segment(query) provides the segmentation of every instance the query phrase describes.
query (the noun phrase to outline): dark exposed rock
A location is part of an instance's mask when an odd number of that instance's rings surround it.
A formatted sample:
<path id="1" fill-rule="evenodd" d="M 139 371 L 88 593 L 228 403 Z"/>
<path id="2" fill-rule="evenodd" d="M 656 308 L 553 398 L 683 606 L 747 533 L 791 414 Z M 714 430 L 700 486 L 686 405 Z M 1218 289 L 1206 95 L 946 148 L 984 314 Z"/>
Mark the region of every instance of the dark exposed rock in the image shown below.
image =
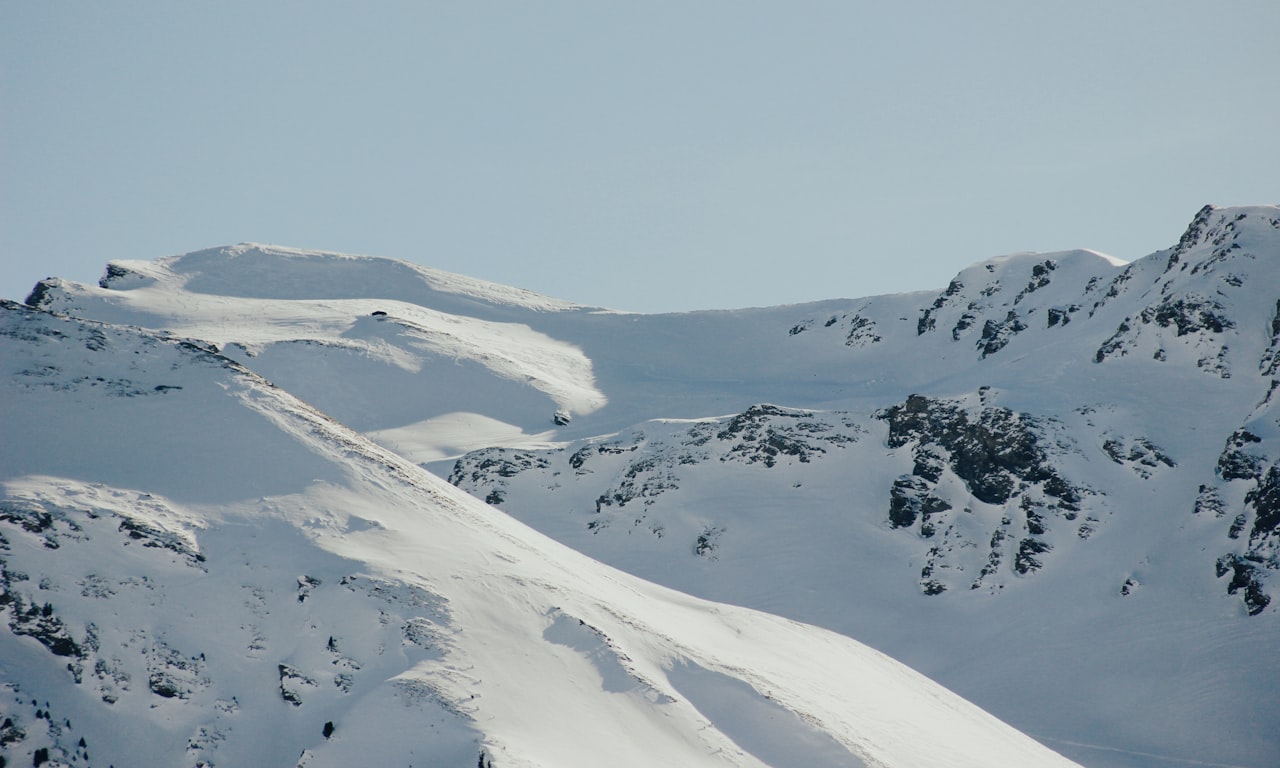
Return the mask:
<path id="1" fill-rule="evenodd" d="M 1102 448 L 1109 458 L 1117 464 L 1129 466 L 1143 478 L 1151 477 L 1151 470 L 1163 465 L 1171 468 L 1176 466 L 1176 462 L 1146 437 L 1111 437 L 1104 441 Z"/>
<path id="2" fill-rule="evenodd" d="M 685 462 L 686 454 L 668 454 L 660 452 L 645 455 L 628 465 L 617 485 L 596 498 L 595 509 L 597 514 L 612 506 L 622 507 L 637 499 L 642 499 L 645 506 L 653 504 L 656 497 L 667 491 L 678 489 L 678 485 L 674 467 Z"/>
<path id="3" fill-rule="evenodd" d="M 547 457 L 526 451 L 507 452 L 501 449 L 487 449 L 464 456 L 456 462 L 448 480 L 453 485 L 461 487 L 465 481 L 476 483 L 496 477 L 504 479 L 512 478 L 524 471 L 531 469 L 544 469 L 550 465 Z"/>
<path id="4" fill-rule="evenodd" d="M 1207 514 L 1212 513 L 1214 517 L 1222 517 L 1225 513 L 1225 507 L 1217 490 L 1211 486 L 1203 484 L 1199 487 L 1194 510 L 1195 514 Z"/>
<path id="5" fill-rule="evenodd" d="M 1224 481 L 1244 481 L 1254 483 L 1243 499 L 1244 508 L 1235 515 L 1227 532 L 1227 539 L 1239 540 L 1248 527 L 1249 533 L 1243 551 L 1219 557 L 1216 570 L 1220 577 L 1229 572 L 1233 575 L 1227 590 L 1229 594 L 1241 594 L 1251 615 L 1256 615 L 1267 607 L 1271 599 L 1265 590 L 1266 572 L 1280 569 L 1280 462 L 1273 462 L 1268 466 L 1262 438 L 1248 429 L 1240 428 L 1232 434 L 1218 460 L 1217 472 Z M 1215 490 L 1201 486 L 1196 512 L 1204 508 L 1213 509 L 1218 517 L 1225 516 L 1226 510 Z"/>
<path id="6" fill-rule="evenodd" d="M 1253 527 L 1250 534 L 1250 541 L 1256 543 L 1265 538 L 1280 534 L 1280 463 L 1270 467 L 1254 489 L 1248 492 L 1245 497 L 1245 504 L 1253 507 L 1255 514 Z"/>
<path id="7" fill-rule="evenodd" d="M 41 505 L 23 500 L 15 499 L 8 499 L 0 502 L 0 522 L 10 522 L 16 524 L 29 533 L 41 534 L 53 528 L 53 516 Z"/>
<path id="8" fill-rule="evenodd" d="M 27 306 L 38 309 L 45 307 L 49 303 L 51 292 L 56 289 L 57 283 L 55 279 L 46 279 L 38 282 L 33 288 L 24 301 Z"/>
<path id="9" fill-rule="evenodd" d="M 980 337 L 976 345 L 981 352 L 981 357 L 985 358 L 1001 349 L 1009 343 L 1013 336 L 1027 329 L 1027 325 L 1021 320 L 1015 311 L 1010 310 L 1002 322 L 988 319 L 985 323 Z"/>
<path id="10" fill-rule="evenodd" d="M 282 699 L 296 707 L 301 706 L 303 702 L 300 691 L 301 687 L 317 687 L 316 682 L 300 670 L 290 665 L 282 663 L 278 665 L 279 682 L 279 688 Z"/>
<path id="11" fill-rule="evenodd" d="M 113 283 L 118 281 L 132 274 L 130 270 L 118 264 L 109 263 L 106 268 L 104 275 L 100 280 L 98 284 L 100 288 L 107 289 L 111 288 Z"/>
<path id="12" fill-rule="evenodd" d="M 1050 258 L 1043 262 L 1033 265 L 1031 279 L 1025 288 L 1017 294 L 1013 302 L 1015 305 L 1028 295 L 1050 284 L 1050 273 L 1056 269 L 1057 263 Z"/>
<path id="13" fill-rule="evenodd" d="M 201 657 L 186 656 L 162 642 L 156 641 L 147 655 L 148 677 L 148 688 L 157 695 L 166 698 L 188 699 L 198 690 L 208 686 L 210 682 L 204 675 L 204 664 Z"/>
<path id="14" fill-rule="evenodd" d="M 1063 326 L 1067 325 L 1071 320 L 1072 313 L 1077 311 L 1081 308 L 1074 304 L 1067 307 L 1052 307 L 1047 310 L 1047 323 L 1046 327 Z"/>
<path id="15" fill-rule="evenodd" d="M 1259 363 L 1259 369 L 1264 376 L 1275 377 L 1280 371 L 1280 299 L 1277 299 L 1270 324 L 1271 340 L 1268 348 L 1264 353 Z M 1273 380 L 1273 388 L 1280 382 Z"/>
<path id="16" fill-rule="evenodd" d="M 713 527 L 709 527 L 704 529 L 702 533 L 696 539 L 693 550 L 695 555 L 715 559 L 714 552 L 718 545 L 718 539 L 724 533 L 724 528 Z"/>
<path id="17" fill-rule="evenodd" d="M 1033 535 L 1043 535 L 1047 533 L 1047 529 L 1042 511 L 1042 506 L 1034 502 L 1028 497 L 1024 496 L 1020 505 L 1024 513 L 1028 531 Z"/>
<path id="18" fill-rule="evenodd" d="M 925 579 L 921 584 L 922 593 L 931 596 L 939 595 L 946 591 L 946 586 L 937 580 L 929 579 Z"/>
<path id="19" fill-rule="evenodd" d="M 10 718 L 6 718 L 0 726 L 0 749 L 12 744 L 19 743 L 26 739 L 27 735 L 24 729 L 17 724 Z"/>
<path id="20" fill-rule="evenodd" d="M 1205 205 L 1195 215 L 1172 252 L 1167 263 L 1166 271 L 1171 270 L 1180 262 L 1181 257 L 1201 242 L 1214 210 L 1213 205 Z"/>
<path id="21" fill-rule="evenodd" d="M 790 456 L 802 463 L 808 463 L 813 456 L 826 453 L 825 445 L 838 445 L 849 442 L 851 438 L 833 433 L 830 426 L 815 419 L 811 412 L 762 404 L 752 406 L 742 413 L 735 416 L 714 436 L 721 441 L 736 441 L 722 458 L 723 462 L 737 457 L 749 464 L 760 462 L 771 469 L 781 457 Z"/>
<path id="22" fill-rule="evenodd" d="M 917 465 L 927 465 L 938 460 L 928 446 L 944 449 L 950 460 L 950 467 L 966 484 L 975 497 L 987 503 L 1000 504 L 1008 501 L 1017 481 L 1046 483 L 1045 492 L 1064 500 L 1075 500 L 1077 494 L 1050 465 L 1033 429 L 1036 423 L 1031 417 L 996 407 L 986 407 L 973 417 L 955 404 L 912 394 L 905 402 L 877 413 L 889 426 L 888 447 L 899 448 L 912 441 L 917 441 L 917 450 L 926 449 L 917 460 Z"/>
<path id="23" fill-rule="evenodd" d="M 956 514 L 957 499 L 938 492 L 937 485 L 948 473 L 959 479 L 975 500 L 991 505 L 1007 505 L 999 526 L 989 536 L 987 555 L 980 562 L 981 572 L 968 585 L 975 590 L 1002 567 L 1007 540 L 1017 535 L 1019 542 L 1011 557 L 1014 572 L 1026 575 L 1042 567 L 1042 555 L 1052 549 L 1047 541 L 1053 516 L 1074 520 L 1079 513 L 1085 491 L 1066 480 L 1051 463 L 1044 423 L 1030 416 L 986 404 L 976 408 L 964 408 L 957 402 L 912 395 L 903 403 L 875 414 L 889 424 L 887 444 L 890 448 L 911 447 L 914 464 L 912 474 L 899 477 L 890 489 L 890 528 L 901 528 L 920 523 L 919 534 L 926 538 L 941 537 L 941 541 L 931 549 L 920 584 L 924 592 L 935 595 L 949 580 L 940 574 L 963 572 L 977 542 L 970 539 L 974 517 L 959 526 Z M 965 506 L 966 519 L 972 511 Z"/>
<path id="24" fill-rule="evenodd" d="M 1198 241 L 1200 245 L 1208 244 L 1212 246 L 1209 257 L 1194 264 L 1191 270 L 1192 275 L 1212 269 L 1215 265 L 1228 259 L 1233 253 L 1241 250 L 1241 245 L 1238 241 L 1241 232 L 1238 223 L 1247 217 L 1246 213 L 1240 212 L 1233 219 L 1222 216 L 1205 228 Z M 1185 270 L 1189 264 L 1183 263 L 1180 269 Z"/>
<path id="25" fill-rule="evenodd" d="M 1108 285 L 1108 288 L 1101 299 L 1096 302 L 1090 312 L 1091 317 L 1098 308 L 1117 297 L 1127 289 L 1127 284 L 1135 277 L 1135 269 L 1134 265 L 1129 265 L 1113 278 Z"/>
<path id="26" fill-rule="evenodd" d="M 318 578 L 308 575 L 304 575 L 297 578 L 298 587 L 297 594 L 297 601 L 302 604 L 307 600 L 313 590 L 317 587 L 321 585 L 322 581 Z"/>
<path id="27" fill-rule="evenodd" d="M 908 475 L 904 475 L 895 480 L 891 489 L 890 498 L 889 520 L 892 527 L 908 527 L 913 525 L 920 511 L 920 495 L 927 492 L 929 485 L 922 480 Z"/>
<path id="28" fill-rule="evenodd" d="M 896 480 L 891 488 L 889 517 L 892 528 L 911 527 L 919 516 L 921 520 L 921 535 L 927 538 L 933 534 L 933 528 L 929 521 L 930 517 L 953 508 L 948 502 L 931 494 L 932 486 L 922 478 L 910 475 L 904 475 Z"/>
<path id="29" fill-rule="evenodd" d="M 180 536 L 143 521 L 122 516 L 118 529 L 132 540 L 141 542 L 144 547 L 169 550 L 180 555 L 193 565 L 205 562 L 205 556 L 194 548 L 190 543 Z"/>
<path id="30" fill-rule="evenodd" d="M 940 479 L 945 468 L 946 456 L 940 455 L 939 452 L 930 450 L 926 447 L 922 447 L 912 453 L 914 461 L 912 474 L 935 484 Z"/>
<path id="31" fill-rule="evenodd" d="M 864 346 L 880 342 L 883 338 L 875 332 L 876 326 L 875 322 L 858 314 L 853 320 L 848 334 L 845 341 L 846 346 Z"/>
<path id="32" fill-rule="evenodd" d="M 1042 554 L 1051 550 L 1050 546 L 1042 541 L 1032 538 L 1026 538 L 1020 542 L 1018 551 L 1015 557 L 1014 567 L 1017 572 L 1023 574 L 1039 569 L 1042 565 L 1036 555 Z"/>
<path id="33" fill-rule="evenodd" d="M 1111 336 L 1095 351 L 1094 362 L 1100 363 L 1111 357 L 1123 356 L 1135 346 L 1138 334 L 1143 326 L 1174 329 L 1176 338 L 1197 334 L 1220 334 L 1235 327 L 1234 321 L 1228 316 L 1222 304 L 1215 299 L 1193 294 L 1166 297 L 1157 303 L 1146 307 L 1135 317 L 1126 317 Z M 1231 374 L 1226 357 L 1228 347 L 1219 341 L 1211 349 L 1201 353 L 1196 367 L 1229 379 Z M 1165 361 L 1168 357 L 1163 345 L 1154 352 L 1155 359 Z"/>
<path id="34" fill-rule="evenodd" d="M 950 302 L 952 298 L 963 290 L 964 285 L 958 278 L 952 280 L 945 291 L 934 302 L 931 306 L 923 311 L 917 322 L 917 335 L 921 335 L 936 328 L 936 312 Z"/>
<path id="35" fill-rule="evenodd" d="M 951 334 L 953 341 L 958 341 L 964 333 L 972 327 L 977 319 L 977 315 L 972 311 L 967 311 L 962 314 L 953 327 Z"/>
<path id="36" fill-rule="evenodd" d="M 574 452 L 569 459 L 570 466 L 576 470 L 581 470 L 592 455 L 618 454 L 637 451 L 639 444 L 625 446 L 609 443 L 600 443 L 585 446 Z"/>
<path id="37" fill-rule="evenodd" d="M 1204 331 L 1218 333 L 1234 327 L 1234 323 L 1226 314 L 1225 308 L 1216 300 L 1195 296 L 1174 297 L 1163 299 L 1159 304 L 1145 308 L 1140 316 L 1144 323 L 1154 323 L 1164 328 L 1175 327 L 1177 336 L 1183 336 L 1191 333 Z"/>
<path id="38" fill-rule="evenodd" d="M 569 459 L 570 466 L 576 470 L 581 469 L 584 465 L 591 454 L 595 452 L 592 446 L 585 446 L 572 454 Z"/>
<path id="39" fill-rule="evenodd" d="M 1269 605 L 1271 598 L 1263 591 L 1259 570 L 1256 564 L 1239 555 L 1229 554 L 1219 558 L 1216 564 L 1216 575 L 1220 578 L 1230 573 L 1232 577 L 1227 588 L 1227 593 L 1232 595 L 1241 594 L 1249 615 L 1258 615 Z"/>
<path id="40" fill-rule="evenodd" d="M 1126 317 L 1120 324 L 1115 332 L 1095 351 L 1094 363 L 1100 363 L 1118 352 L 1122 357 L 1125 353 L 1126 340 L 1132 329 L 1130 324 L 1131 318 Z"/>
<path id="41" fill-rule="evenodd" d="M 1261 442 L 1261 438 L 1244 428 L 1234 431 L 1229 438 L 1224 449 L 1217 462 L 1217 472 L 1224 480 L 1241 479 L 1258 479 L 1263 458 L 1246 450 L 1252 444 Z"/>
<path id="42" fill-rule="evenodd" d="M 9 629 L 16 635 L 28 636 L 38 641 L 55 655 L 84 659 L 87 653 L 74 639 L 61 618 L 56 615 L 51 604 L 46 603 L 42 606 L 33 602 L 27 605 L 20 595 L 13 599 L 13 604 L 9 617 Z"/>

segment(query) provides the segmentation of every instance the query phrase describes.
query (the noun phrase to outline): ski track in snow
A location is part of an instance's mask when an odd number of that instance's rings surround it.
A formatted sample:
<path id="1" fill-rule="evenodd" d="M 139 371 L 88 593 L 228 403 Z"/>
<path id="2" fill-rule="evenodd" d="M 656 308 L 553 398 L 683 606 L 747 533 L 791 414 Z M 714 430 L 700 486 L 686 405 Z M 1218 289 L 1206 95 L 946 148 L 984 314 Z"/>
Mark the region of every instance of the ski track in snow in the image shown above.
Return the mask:
<path id="1" fill-rule="evenodd" d="M 1029 734 L 1045 742 L 1064 745 L 1149 759 L 1158 761 L 1158 765 L 1185 765 L 1204 766 L 1208 768 L 1261 768 L 1256 766 L 1227 763 L 1208 762 L 1184 759 L 1167 755 L 1119 749 L 1111 747 L 1043 736 L 1034 734 Z"/>

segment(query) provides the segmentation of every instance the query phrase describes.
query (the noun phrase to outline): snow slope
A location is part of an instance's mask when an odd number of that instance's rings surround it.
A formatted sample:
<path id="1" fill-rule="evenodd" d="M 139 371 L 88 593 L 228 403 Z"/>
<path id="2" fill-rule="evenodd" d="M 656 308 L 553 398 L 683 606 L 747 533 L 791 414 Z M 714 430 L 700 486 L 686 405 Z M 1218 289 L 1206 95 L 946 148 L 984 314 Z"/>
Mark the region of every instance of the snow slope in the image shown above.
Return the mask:
<path id="1" fill-rule="evenodd" d="M 289 379 L 291 391 L 324 410 L 342 410 L 344 423 L 364 431 L 393 430 L 386 438 L 396 444 L 422 442 L 414 457 L 437 458 L 458 430 L 441 429 L 440 416 L 479 418 L 465 410 L 474 401 L 489 403 L 483 415 L 493 434 L 519 440 L 538 435 L 555 412 L 591 413 L 607 401 L 594 382 L 591 363 L 577 348 L 504 317 L 520 311 L 573 311 L 564 303 L 398 262 L 264 247 L 238 246 L 147 263 L 113 264 L 102 283 L 125 290 L 92 289 L 74 301 L 59 280 L 40 288 L 46 308 L 92 316 L 105 321 L 147 326 L 209 341 L 233 357 L 254 358 L 254 368 L 264 375 Z M 412 299 L 448 308 L 450 312 L 413 303 Z M 460 314 L 477 306 L 487 311 Z M 92 303 L 82 313 L 74 307 Z"/>
<path id="2" fill-rule="evenodd" d="M 1126 265 L 1092 251 L 1013 255 L 973 264 L 940 291 L 734 311 L 644 316 L 574 306 L 390 261 L 253 246 L 216 249 L 165 260 L 112 264 L 100 287 L 46 281 L 28 301 L 45 309 L 199 338 L 336 419 L 576 549 L 665 586 L 827 627 L 891 654 L 1089 766 L 1274 765 L 1280 746 L 1270 715 L 1280 703 L 1275 593 L 1280 486 L 1275 385 L 1280 349 L 1280 208 L 1202 209 L 1175 246 Z"/>
<path id="3" fill-rule="evenodd" d="M 555 543 L 349 430 L 205 346 L 133 329 L 48 314 L 6 302 L 0 315 L 0 413 L 7 438 L 0 445 L 0 544 L 7 632 L 0 636 L 4 756 L 18 765 L 48 757 L 51 765 L 339 765 L 367 764 L 537 766 L 613 765 L 1068 766 L 1069 762 L 891 659 L 838 634 L 753 611 L 705 602 L 625 575 Z"/>

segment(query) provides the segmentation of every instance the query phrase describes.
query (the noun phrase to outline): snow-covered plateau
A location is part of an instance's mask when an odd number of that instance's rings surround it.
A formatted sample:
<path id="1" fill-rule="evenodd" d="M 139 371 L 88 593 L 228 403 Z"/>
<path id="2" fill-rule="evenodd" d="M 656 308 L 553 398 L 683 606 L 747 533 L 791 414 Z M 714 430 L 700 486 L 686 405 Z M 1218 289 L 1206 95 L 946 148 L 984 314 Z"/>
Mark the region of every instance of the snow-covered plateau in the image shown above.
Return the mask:
<path id="1" fill-rule="evenodd" d="M 644 316 L 579 305 L 393 260 L 244 244 L 149 261 L 113 261 L 97 287 L 52 278 L 0 313 L 0 617 L 0 751 L 9 765 L 196 766 L 1029 766 L 1271 768 L 1280 754 L 1280 207 L 1203 208 L 1175 246 L 1126 264 L 1092 251 L 1007 255 L 965 268 L 942 290 L 756 309 Z"/>

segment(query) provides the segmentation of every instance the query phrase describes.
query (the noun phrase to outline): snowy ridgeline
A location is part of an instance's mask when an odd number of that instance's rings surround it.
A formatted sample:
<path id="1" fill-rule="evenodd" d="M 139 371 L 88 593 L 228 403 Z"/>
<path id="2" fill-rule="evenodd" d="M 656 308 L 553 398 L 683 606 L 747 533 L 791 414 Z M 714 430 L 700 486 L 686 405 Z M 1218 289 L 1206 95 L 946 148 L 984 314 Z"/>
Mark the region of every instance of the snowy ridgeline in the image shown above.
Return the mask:
<path id="1" fill-rule="evenodd" d="M 10 634 L 3 642 L 11 754 L 96 764 L 346 764 L 388 754 L 421 765 L 727 764 L 758 765 L 1031 765 L 1058 759 L 975 714 L 915 675 L 839 635 L 670 593 L 600 566 L 531 532 L 525 525 L 611 566 L 680 591 L 824 627 L 890 654 L 1086 766 L 1273 765 L 1280 739 L 1268 722 L 1280 685 L 1274 654 L 1280 458 L 1275 386 L 1280 359 L 1280 209 L 1201 210 L 1176 246 L 1126 265 L 1090 251 L 1005 256 L 964 269 L 943 291 L 750 310 L 643 316 L 584 307 L 393 261 L 245 245 L 110 267 L 100 287 L 46 280 L 27 301 L 42 312 L 6 306 L 5 432 L 24 436 L 0 449 L 5 496 L 0 517 Z M 139 732 L 172 735 L 145 760 L 129 752 Z"/>
<path id="2" fill-rule="evenodd" d="M 1070 765 L 1030 739 L 896 662 L 840 635 L 748 610 L 712 604 L 640 581 L 558 545 L 345 428 L 205 346 L 5 305 L 1 325 L 5 425 L 24 439 L 5 442 L 0 579 L 9 631 L 1 639 L 5 755 L 24 762 L 81 765 L 348 765 L 398 761 L 424 765 L 845 765 Z"/>

